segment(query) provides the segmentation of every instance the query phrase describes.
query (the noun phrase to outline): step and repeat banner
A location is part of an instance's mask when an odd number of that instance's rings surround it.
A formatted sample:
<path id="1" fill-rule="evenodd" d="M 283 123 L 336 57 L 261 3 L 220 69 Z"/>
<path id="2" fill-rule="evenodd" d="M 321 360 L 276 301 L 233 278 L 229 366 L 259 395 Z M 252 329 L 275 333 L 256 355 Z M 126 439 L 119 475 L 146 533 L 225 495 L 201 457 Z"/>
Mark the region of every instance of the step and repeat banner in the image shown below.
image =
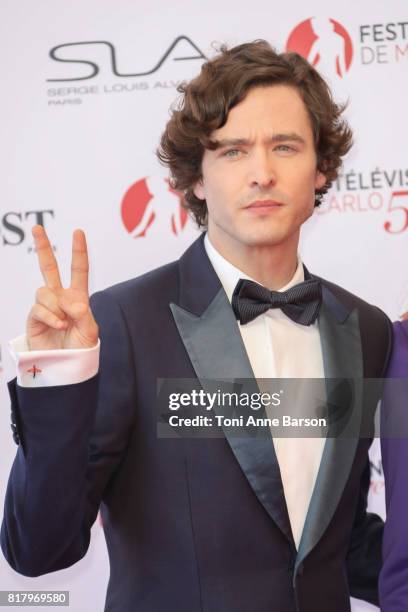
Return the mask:
<path id="1" fill-rule="evenodd" d="M 256 0 L 247 5 L 209 0 L 205 3 L 135 0 L 44 0 L 34 5 L 28 0 L 15 0 L 1 4 L 2 73 L 0 162 L 2 171 L 0 229 L 1 282 L 0 356 L 1 445 L 0 498 L 3 503 L 8 473 L 16 450 L 9 426 L 9 402 L 5 382 L 15 375 L 7 347 L 8 340 L 22 333 L 36 290 L 42 283 L 29 229 L 36 223 L 43 223 L 50 236 L 66 282 L 69 278 L 71 231 L 80 226 L 88 234 L 92 292 L 144 272 L 179 257 L 199 232 L 181 208 L 182 196 L 169 188 L 166 173 L 156 160 L 155 150 L 173 104 L 177 99 L 176 85 L 197 75 L 203 61 L 214 55 L 219 44 L 235 45 L 263 37 L 279 50 L 295 51 L 306 57 L 326 77 L 338 101 L 349 101 L 346 115 L 354 130 L 355 142 L 339 177 L 321 207 L 307 223 L 301 236 L 301 252 L 308 269 L 341 285 L 384 310 L 394 320 L 408 308 L 408 125 L 407 116 L 408 72 L 408 12 L 402 2 L 363 0 L 355 4 L 319 1 L 278 3 Z M 72 611 L 103 610 L 109 567 L 102 527 L 95 523 L 90 550 L 84 559 L 67 570 L 34 579 L 19 576 L 0 558 L 0 590 L 70 590 Z M 383 476 L 379 444 L 372 447 L 372 477 L 370 507 L 384 516 Z M 353 600 L 353 612 L 373 610 L 371 606 Z"/>

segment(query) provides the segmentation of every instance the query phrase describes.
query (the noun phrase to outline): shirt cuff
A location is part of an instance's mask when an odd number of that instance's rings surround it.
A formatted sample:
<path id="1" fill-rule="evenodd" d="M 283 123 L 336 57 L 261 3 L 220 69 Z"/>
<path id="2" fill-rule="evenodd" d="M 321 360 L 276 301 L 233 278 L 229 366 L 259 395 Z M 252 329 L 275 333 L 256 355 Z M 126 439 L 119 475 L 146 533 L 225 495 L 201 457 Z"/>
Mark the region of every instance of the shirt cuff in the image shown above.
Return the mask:
<path id="1" fill-rule="evenodd" d="M 22 387 L 43 387 L 76 384 L 86 381 L 97 374 L 99 367 L 100 339 L 93 348 L 75 349 L 35 350 L 30 350 L 28 346 L 26 336 L 22 335 L 9 342 L 9 348 L 17 369 L 17 383 Z"/>

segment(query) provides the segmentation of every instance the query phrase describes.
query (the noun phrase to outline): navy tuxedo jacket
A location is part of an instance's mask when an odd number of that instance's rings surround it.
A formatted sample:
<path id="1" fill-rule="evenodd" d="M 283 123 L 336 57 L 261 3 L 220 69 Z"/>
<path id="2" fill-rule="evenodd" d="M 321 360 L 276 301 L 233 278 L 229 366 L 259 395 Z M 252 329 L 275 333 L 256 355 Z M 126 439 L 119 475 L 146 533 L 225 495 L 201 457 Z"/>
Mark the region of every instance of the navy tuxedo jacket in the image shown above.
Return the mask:
<path id="1" fill-rule="evenodd" d="M 271 439 L 158 439 L 155 404 L 157 378 L 251 378 L 253 374 L 230 303 L 207 257 L 201 235 L 178 261 L 93 295 L 91 303 L 101 334 L 101 361 L 99 375 L 81 384 L 47 388 L 19 388 L 13 380 L 9 385 L 16 439 L 20 442 L 10 476 L 0 543 L 10 565 L 23 575 L 36 576 L 67 567 L 85 555 L 89 544 L 90 530 L 100 507 L 105 531 L 111 570 L 105 610 L 114 612 L 347 612 L 350 594 L 376 603 L 383 523 L 379 517 L 365 513 L 370 477 L 368 451 L 371 440 L 354 437 L 328 438 L 298 551 L 294 545 L 278 464 Z M 392 334 L 389 320 L 381 311 L 323 279 L 323 298 L 319 322 L 326 378 L 382 377 L 388 361 Z M 361 410 L 369 410 L 366 397 L 360 397 Z"/>

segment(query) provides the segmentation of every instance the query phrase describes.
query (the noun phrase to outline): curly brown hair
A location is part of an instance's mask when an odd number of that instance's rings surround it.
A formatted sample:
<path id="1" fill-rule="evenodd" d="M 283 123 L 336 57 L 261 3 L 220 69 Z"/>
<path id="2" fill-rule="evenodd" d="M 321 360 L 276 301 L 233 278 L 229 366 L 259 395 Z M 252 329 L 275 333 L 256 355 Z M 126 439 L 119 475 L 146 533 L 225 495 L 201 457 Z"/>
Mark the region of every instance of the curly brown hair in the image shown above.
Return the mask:
<path id="1" fill-rule="evenodd" d="M 184 193 L 184 206 L 194 217 L 199 227 L 206 227 L 208 219 L 207 202 L 196 197 L 193 191 L 194 186 L 202 177 L 201 165 L 205 149 L 214 150 L 217 145 L 210 137 L 213 131 L 225 125 L 229 111 L 243 100 L 252 87 L 283 84 L 295 87 L 303 99 L 311 121 L 317 158 L 317 169 L 326 176 L 326 184 L 315 192 L 315 206 L 319 206 L 324 195 L 337 177 L 341 164 L 341 159 L 349 150 L 352 144 L 352 132 L 346 121 L 341 116 L 347 104 L 335 104 L 328 85 L 315 69 L 298 53 L 277 53 L 266 40 L 256 40 L 228 49 L 227 45 L 222 45 L 217 56 L 202 65 L 200 74 L 189 82 L 182 82 L 176 90 L 183 95 L 173 108 L 156 153 L 161 163 L 169 168 L 172 187 Z"/>

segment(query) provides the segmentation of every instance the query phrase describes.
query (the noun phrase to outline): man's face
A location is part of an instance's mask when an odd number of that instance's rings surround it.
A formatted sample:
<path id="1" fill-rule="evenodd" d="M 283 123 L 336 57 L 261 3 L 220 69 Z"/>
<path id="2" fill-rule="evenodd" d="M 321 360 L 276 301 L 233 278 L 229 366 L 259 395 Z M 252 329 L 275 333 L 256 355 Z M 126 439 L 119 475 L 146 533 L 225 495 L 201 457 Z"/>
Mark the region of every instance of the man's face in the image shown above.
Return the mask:
<path id="1" fill-rule="evenodd" d="M 314 212 L 315 188 L 321 188 L 325 183 L 325 176 L 316 169 L 316 155 L 311 124 L 305 105 L 296 89 L 285 84 L 252 88 L 243 101 L 230 111 L 225 125 L 212 133 L 211 138 L 222 144 L 215 151 L 205 150 L 202 163 L 202 179 L 194 186 L 194 193 L 198 198 L 206 200 L 208 211 L 208 233 L 214 242 L 229 241 L 252 247 L 277 245 L 298 239 L 300 226 Z"/>

